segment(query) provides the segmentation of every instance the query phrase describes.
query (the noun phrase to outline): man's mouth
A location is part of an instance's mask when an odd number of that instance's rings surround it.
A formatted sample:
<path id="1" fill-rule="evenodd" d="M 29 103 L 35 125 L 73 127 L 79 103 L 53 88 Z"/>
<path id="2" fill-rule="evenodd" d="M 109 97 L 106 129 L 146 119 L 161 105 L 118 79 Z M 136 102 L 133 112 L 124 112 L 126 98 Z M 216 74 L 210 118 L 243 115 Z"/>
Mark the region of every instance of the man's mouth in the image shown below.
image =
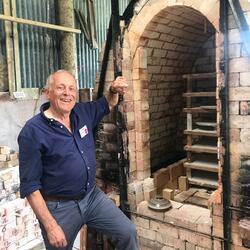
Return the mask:
<path id="1" fill-rule="evenodd" d="M 66 102 L 67 103 L 71 102 L 71 99 L 61 99 L 62 102 Z"/>

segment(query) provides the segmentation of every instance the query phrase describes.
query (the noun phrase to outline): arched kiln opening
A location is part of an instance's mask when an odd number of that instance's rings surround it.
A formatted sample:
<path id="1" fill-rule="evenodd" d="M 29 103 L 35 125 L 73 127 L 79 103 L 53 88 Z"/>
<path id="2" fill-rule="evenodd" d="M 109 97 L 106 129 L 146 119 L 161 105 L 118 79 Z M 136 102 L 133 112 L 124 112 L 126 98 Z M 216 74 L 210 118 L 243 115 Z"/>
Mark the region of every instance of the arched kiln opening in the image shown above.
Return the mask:
<path id="1" fill-rule="evenodd" d="M 141 136 L 137 136 L 137 145 L 142 145 L 142 152 L 136 152 L 137 159 L 142 157 L 143 161 L 137 161 L 137 171 L 147 170 L 147 162 L 150 166 L 150 175 L 153 174 L 158 191 L 166 187 L 175 189 L 184 184 L 186 190 L 190 185 L 215 189 L 218 185 L 217 141 L 218 137 L 217 130 L 218 126 L 216 112 L 216 81 L 215 36 L 216 30 L 207 18 L 200 12 L 190 7 L 184 6 L 170 6 L 157 13 L 146 26 L 140 37 L 134 57 L 144 58 L 138 66 L 134 59 L 133 72 L 139 67 L 139 83 L 134 80 L 134 85 L 141 86 L 141 95 L 139 99 L 135 91 L 135 103 L 142 107 L 148 107 L 149 118 L 138 122 L 146 125 L 141 130 Z M 140 180 L 142 175 L 138 175 Z M 142 125 L 135 127 L 143 127 Z"/>

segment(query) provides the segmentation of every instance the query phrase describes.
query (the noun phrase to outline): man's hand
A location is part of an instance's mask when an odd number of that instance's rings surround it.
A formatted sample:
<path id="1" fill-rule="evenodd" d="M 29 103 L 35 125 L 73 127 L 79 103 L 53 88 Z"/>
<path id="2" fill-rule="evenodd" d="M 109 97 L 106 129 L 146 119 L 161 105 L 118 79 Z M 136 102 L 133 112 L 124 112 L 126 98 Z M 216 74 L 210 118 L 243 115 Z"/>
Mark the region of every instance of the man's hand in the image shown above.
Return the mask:
<path id="1" fill-rule="evenodd" d="M 48 240 L 51 245 L 57 247 L 66 247 L 67 245 L 66 237 L 63 230 L 62 229 L 52 215 L 48 209 L 44 200 L 39 190 L 36 191 L 27 196 L 28 201 L 32 208 L 38 219 L 43 225 L 47 234 Z"/>
<path id="2" fill-rule="evenodd" d="M 65 247 L 67 246 L 67 242 L 65 236 L 65 235 L 61 227 L 57 224 L 51 228 L 46 230 L 48 238 L 49 241 L 51 245 L 57 247 L 57 248 L 61 247 Z"/>
<path id="3" fill-rule="evenodd" d="M 121 76 L 118 76 L 112 84 L 110 89 L 111 93 L 118 93 L 122 95 L 123 95 L 127 92 L 128 84 L 127 85 L 125 77 Z"/>

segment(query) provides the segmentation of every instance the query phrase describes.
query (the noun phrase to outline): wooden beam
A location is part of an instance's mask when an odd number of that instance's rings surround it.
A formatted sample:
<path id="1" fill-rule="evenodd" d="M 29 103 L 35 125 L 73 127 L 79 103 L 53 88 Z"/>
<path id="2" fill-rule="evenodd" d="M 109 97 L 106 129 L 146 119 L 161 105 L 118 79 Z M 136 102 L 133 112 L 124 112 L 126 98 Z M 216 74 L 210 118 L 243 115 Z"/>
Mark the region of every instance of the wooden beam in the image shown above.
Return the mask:
<path id="1" fill-rule="evenodd" d="M 13 23 L 12 30 L 13 28 L 13 39 L 14 51 L 14 55 L 15 61 L 14 59 L 15 69 L 15 77 L 16 91 L 20 91 L 21 89 L 21 75 L 20 64 L 19 47 L 19 39 L 18 32 L 17 23 Z M 12 12 L 12 14 L 15 18 L 16 14 L 16 0 L 11 0 Z"/>
<path id="2" fill-rule="evenodd" d="M 58 30 L 66 32 L 77 33 L 81 34 L 81 30 L 80 29 L 76 29 L 68 27 L 57 25 L 41 22 L 31 20 L 27 19 L 19 18 L 7 15 L 0 14 L 0 20 L 2 20 L 14 22 L 19 23 L 36 26 L 51 29 Z"/>
<path id="3" fill-rule="evenodd" d="M 7 59 L 8 75 L 9 90 L 11 98 L 13 98 L 12 92 L 16 91 L 15 76 L 14 54 L 13 42 L 12 37 L 13 32 L 11 23 L 9 22 L 5 22 L 5 26 L 6 40 L 6 55 Z M 9 14 L 10 14 L 11 11 L 10 6 L 10 1 L 8 0 L 4 0 L 3 3 L 4 13 Z"/>

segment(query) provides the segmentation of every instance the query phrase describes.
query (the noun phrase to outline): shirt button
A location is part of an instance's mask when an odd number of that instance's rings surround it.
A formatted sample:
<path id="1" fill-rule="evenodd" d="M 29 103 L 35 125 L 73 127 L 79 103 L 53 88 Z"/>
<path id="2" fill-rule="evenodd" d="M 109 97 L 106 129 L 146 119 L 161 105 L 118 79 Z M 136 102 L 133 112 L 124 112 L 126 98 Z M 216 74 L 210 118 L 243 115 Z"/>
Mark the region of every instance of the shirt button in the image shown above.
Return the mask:
<path id="1" fill-rule="evenodd" d="M 50 119 L 51 122 L 53 122 L 53 119 Z"/>
<path id="2" fill-rule="evenodd" d="M 81 151 L 82 154 L 85 152 Z"/>
<path id="3" fill-rule="evenodd" d="M 90 167 L 88 167 L 88 170 L 90 170 Z"/>
<path id="4" fill-rule="evenodd" d="M 60 128 L 63 128 L 63 126 L 60 126 Z"/>
<path id="5" fill-rule="evenodd" d="M 89 186 L 90 185 L 88 181 L 87 185 Z"/>

